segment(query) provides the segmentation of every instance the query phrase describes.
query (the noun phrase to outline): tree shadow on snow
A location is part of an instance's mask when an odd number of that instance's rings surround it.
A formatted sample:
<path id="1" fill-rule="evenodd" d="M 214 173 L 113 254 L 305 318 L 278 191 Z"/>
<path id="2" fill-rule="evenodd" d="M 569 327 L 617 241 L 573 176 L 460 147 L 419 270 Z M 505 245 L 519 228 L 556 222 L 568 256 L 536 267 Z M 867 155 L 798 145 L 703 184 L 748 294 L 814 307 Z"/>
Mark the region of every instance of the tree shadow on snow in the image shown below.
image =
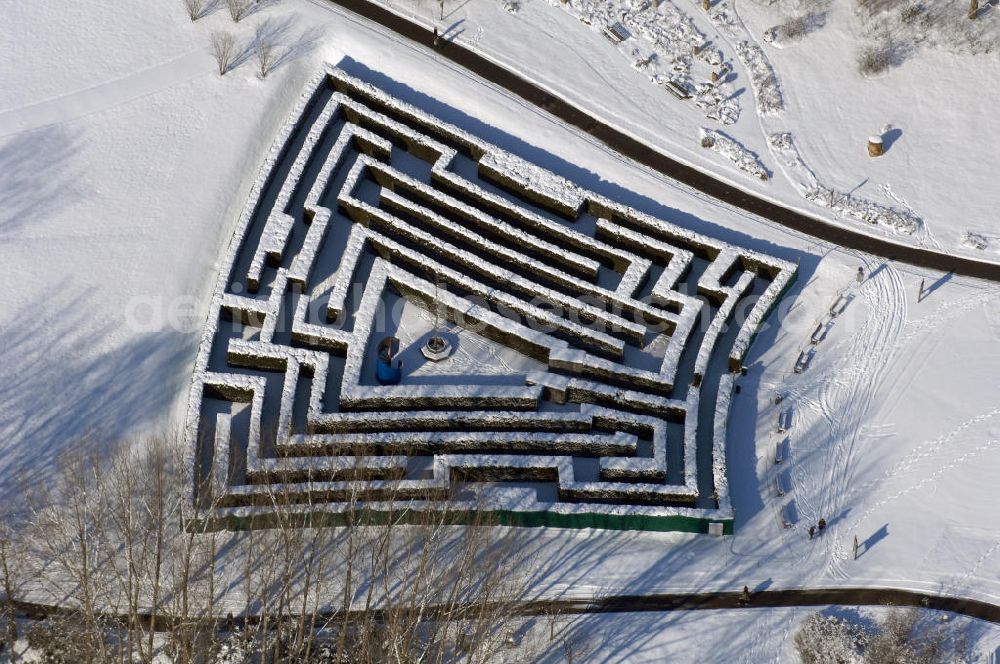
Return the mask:
<path id="1" fill-rule="evenodd" d="M 27 227 L 58 213 L 83 198 L 85 193 L 80 183 L 82 175 L 72 160 L 82 145 L 82 131 L 63 125 L 50 125 L 17 134 L 6 139 L 0 139 L 0 239 L 11 238 Z"/>
<path id="2" fill-rule="evenodd" d="M 314 50 L 321 41 L 324 34 L 323 28 L 316 26 L 312 26 L 297 35 L 295 29 L 298 22 L 292 15 L 279 18 L 268 18 L 261 22 L 256 29 L 254 37 L 247 46 L 251 56 L 255 52 L 259 42 L 264 41 L 272 45 L 277 54 L 269 69 L 270 73 Z"/>
<path id="3" fill-rule="evenodd" d="M 85 445 L 102 446 L 120 441 L 140 427 L 164 420 L 188 380 L 197 343 L 196 336 L 172 330 L 124 334 L 124 340 L 106 352 L 93 353 L 94 340 L 118 336 L 122 330 L 108 329 L 106 321 L 96 320 L 91 311 L 88 293 L 67 285 L 53 289 L 42 299 L 23 306 L 0 331 L 0 470 L 0 500 L 12 501 L 21 496 L 20 488 L 46 482 L 55 472 L 60 451 Z"/>

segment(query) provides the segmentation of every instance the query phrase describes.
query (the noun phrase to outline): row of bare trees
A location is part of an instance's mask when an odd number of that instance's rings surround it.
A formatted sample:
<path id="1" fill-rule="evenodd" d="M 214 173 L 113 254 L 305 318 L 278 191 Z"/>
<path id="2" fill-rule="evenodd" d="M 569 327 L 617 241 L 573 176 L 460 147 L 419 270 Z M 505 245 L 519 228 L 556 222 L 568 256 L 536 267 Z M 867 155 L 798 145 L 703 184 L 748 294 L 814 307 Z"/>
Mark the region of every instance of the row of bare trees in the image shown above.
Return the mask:
<path id="1" fill-rule="evenodd" d="M 225 0 L 225 5 L 233 21 L 237 23 L 251 14 L 262 6 L 261 0 Z M 216 0 L 182 0 L 183 6 L 191 21 L 196 21 L 212 11 L 216 4 Z"/>
<path id="2" fill-rule="evenodd" d="M 278 47 L 277 41 L 272 31 L 268 29 L 267 23 L 256 26 L 253 38 L 246 47 L 240 47 L 233 33 L 223 30 L 213 31 L 210 36 L 210 43 L 220 76 L 225 75 L 252 54 L 256 60 L 258 77 L 265 79 L 277 63 Z"/>
<path id="3" fill-rule="evenodd" d="M 361 483 L 348 482 L 346 519 L 334 527 L 303 516 L 316 512 L 276 484 L 271 485 L 268 525 L 235 532 L 213 529 L 207 516 L 215 508 L 209 496 L 199 508 L 191 505 L 184 455 L 176 444 L 158 441 L 142 446 L 123 446 L 111 455 L 77 452 L 64 456 L 45 485 L 26 488 L 26 503 L 4 514 L 0 526 L 0 571 L 3 583 L 3 638 L 15 661 L 29 653 L 50 662 L 152 662 L 158 658 L 183 664 L 209 662 L 445 662 L 530 661 L 533 657 L 527 644 L 513 647 L 526 625 L 514 610 L 525 594 L 521 560 L 513 533 L 480 517 L 472 525 L 456 526 L 452 507 L 421 515 L 393 497 L 392 481 L 377 513 L 367 504 Z M 23 621 L 26 610 L 34 620 Z"/>

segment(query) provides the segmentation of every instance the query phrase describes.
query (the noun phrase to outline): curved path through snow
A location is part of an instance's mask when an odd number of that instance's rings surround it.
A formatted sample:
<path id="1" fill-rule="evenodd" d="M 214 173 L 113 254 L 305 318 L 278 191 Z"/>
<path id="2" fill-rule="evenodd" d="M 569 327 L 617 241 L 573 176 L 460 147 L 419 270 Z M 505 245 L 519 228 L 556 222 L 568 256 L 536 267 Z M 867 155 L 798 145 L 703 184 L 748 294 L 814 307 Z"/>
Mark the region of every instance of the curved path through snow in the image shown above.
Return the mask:
<path id="1" fill-rule="evenodd" d="M 0 137 L 27 131 L 48 125 L 61 123 L 110 108 L 125 102 L 152 94 L 172 85 L 207 74 L 205 65 L 207 57 L 203 50 L 197 49 L 177 58 L 125 76 L 20 107 L 0 110 Z"/>
<path id="2" fill-rule="evenodd" d="M 955 256 L 925 248 L 900 244 L 832 223 L 787 208 L 717 179 L 708 174 L 657 151 L 625 133 L 612 127 L 514 72 L 464 46 L 442 39 L 435 50 L 441 57 L 451 61 L 537 106 L 562 121 L 583 131 L 625 157 L 713 197 L 794 230 L 831 243 L 917 266 L 1000 282 L 1000 263 Z M 364 18 L 377 23 L 403 37 L 427 46 L 433 46 L 434 36 L 432 31 L 370 0 L 326 0 Z"/>
<path id="3" fill-rule="evenodd" d="M 767 590 L 752 592 L 749 606 L 740 605 L 741 592 L 718 592 L 629 595 L 609 595 L 597 598 L 540 599 L 523 602 L 513 607 L 513 613 L 523 616 L 650 612 L 843 605 L 854 606 L 910 606 L 951 612 L 1000 625 L 1000 606 L 972 599 L 932 595 L 903 589 L 883 588 L 845 588 Z M 14 608 L 23 618 L 42 619 L 54 615 L 68 614 L 75 609 L 57 606 L 14 601 Z M 160 630 L 171 629 L 175 621 L 173 617 L 139 612 L 139 617 L 146 624 Z M 482 610 L 478 604 L 468 604 L 456 609 L 449 606 L 447 613 L 451 620 L 458 620 Z M 334 619 L 342 619 L 343 613 L 327 612 L 313 615 L 317 625 L 328 625 Z M 100 615 L 110 623 L 127 620 L 127 614 L 104 613 Z M 247 622 L 259 622 L 264 616 L 240 616 L 233 619 L 237 626 Z M 220 629 L 230 618 L 220 618 L 215 619 Z M 430 614 L 435 613 L 435 606 L 427 606 L 423 609 Z M 364 609 L 350 611 L 360 617 Z"/>

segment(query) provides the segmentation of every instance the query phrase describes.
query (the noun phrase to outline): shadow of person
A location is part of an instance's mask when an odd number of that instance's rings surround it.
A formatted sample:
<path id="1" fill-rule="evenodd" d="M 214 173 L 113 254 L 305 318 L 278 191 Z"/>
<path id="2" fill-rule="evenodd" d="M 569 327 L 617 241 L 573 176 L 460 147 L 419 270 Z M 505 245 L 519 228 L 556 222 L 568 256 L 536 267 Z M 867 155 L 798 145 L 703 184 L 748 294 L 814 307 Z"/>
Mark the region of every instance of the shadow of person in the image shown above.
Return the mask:
<path id="1" fill-rule="evenodd" d="M 954 273 L 952 272 L 948 272 L 940 277 L 934 282 L 925 288 L 923 286 L 923 282 L 918 298 L 918 302 L 922 301 L 931 294 L 940 288 L 945 284 L 950 281 Z"/>
<path id="2" fill-rule="evenodd" d="M 859 557 L 867 552 L 879 542 L 886 538 L 888 535 L 888 524 L 885 524 L 860 544 L 859 551 Z"/>

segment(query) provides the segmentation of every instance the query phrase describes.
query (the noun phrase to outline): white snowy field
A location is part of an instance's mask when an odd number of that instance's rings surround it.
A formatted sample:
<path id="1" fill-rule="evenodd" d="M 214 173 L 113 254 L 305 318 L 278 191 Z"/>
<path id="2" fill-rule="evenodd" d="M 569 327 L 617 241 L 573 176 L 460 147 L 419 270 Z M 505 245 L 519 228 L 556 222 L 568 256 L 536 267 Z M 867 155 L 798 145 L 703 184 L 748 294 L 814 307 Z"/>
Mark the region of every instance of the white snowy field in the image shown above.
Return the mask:
<path id="1" fill-rule="evenodd" d="M 793 639 L 803 620 L 817 612 L 837 616 L 856 624 L 869 624 L 884 616 L 885 609 L 878 607 L 810 607 L 770 609 L 760 608 L 619 614 L 609 613 L 557 619 L 554 626 L 546 619 L 538 619 L 531 627 L 530 638 L 544 640 L 551 634 L 562 641 L 563 645 L 548 651 L 539 662 L 550 664 L 571 661 L 648 663 L 657 662 L 722 662 L 746 664 L 779 664 L 800 662 Z M 920 625 L 947 622 L 957 632 L 964 632 L 972 662 L 986 662 L 1000 650 L 1000 629 L 992 624 L 943 612 L 923 611 Z"/>
<path id="2" fill-rule="evenodd" d="M 719 540 L 684 535 L 524 529 L 525 546 L 536 552 L 535 586 L 540 593 L 567 594 L 847 585 L 896 586 L 1000 601 L 1000 537 L 995 528 L 996 477 L 1000 476 L 999 285 L 923 271 L 840 250 L 729 208 L 634 166 L 587 138 L 415 46 L 318 2 L 283 0 L 233 26 L 222 7 L 192 25 L 179 2 L 140 7 L 98 1 L 71 13 L 35 4 L 7 8 L 0 35 L 17 62 L 0 93 L 0 320 L 0 490 L 10 496 L 22 481 L 43 482 L 58 451 L 89 435 L 97 439 L 169 434 L 180 426 L 198 339 L 219 262 L 273 136 L 322 62 L 332 62 L 439 116 L 597 192 L 721 239 L 802 263 L 799 282 L 753 348 L 732 415 L 729 444 L 730 482 L 738 519 L 736 537 Z M 555 7 L 531 0 L 512 16 L 493 3 L 475 0 L 450 10 L 463 39 L 480 45 L 576 102 L 671 153 L 739 182 L 743 175 L 698 146 L 698 128 L 706 122 L 629 67 L 610 43 Z M 914 168 L 911 178 L 891 179 L 892 190 L 916 207 L 919 193 L 931 201 L 918 211 L 941 244 L 989 204 L 989 187 L 938 186 L 931 173 Z M 265 20 L 282 34 L 283 60 L 267 79 L 259 81 L 251 58 L 220 79 L 207 46 L 212 29 L 232 29 L 243 45 Z M 841 291 L 854 297 L 830 327 L 804 374 L 791 373 L 793 363 Z M 783 464 L 773 464 L 778 390 L 793 416 Z M 748 98 L 736 128 L 766 161 L 768 153 Z M 777 177 L 761 191 L 797 207 L 812 208 Z M 893 163 L 919 131 L 892 118 L 905 132 L 875 169 Z M 823 516 L 831 524 L 826 534 L 810 543 L 806 527 Z M 794 500 L 794 528 L 779 523 L 779 507 Z M 917 74 L 911 61 L 881 81 Z M 777 471 L 788 481 L 783 499 L 773 495 Z M 854 535 L 863 543 L 858 560 L 851 559 Z M 796 87 L 785 84 L 791 114 Z M 858 265 L 865 267 L 865 282 L 854 282 Z M 960 178 L 963 171 L 954 163 L 947 177 Z"/>
<path id="3" fill-rule="evenodd" d="M 1000 59 L 996 52 L 963 56 L 941 46 L 920 46 L 899 65 L 871 78 L 860 75 L 856 61 L 859 52 L 871 43 L 869 24 L 886 23 L 886 18 L 866 19 L 856 12 L 854 2 L 835 3 L 715 1 L 709 17 L 695 0 L 655 3 L 594 0 L 549 0 L 445 2 L 443 20 L 437 3 L 420 0 L 385 0 L 392 10 L 438 28 L 443 34 L 523 73 L 552 91 L 670 155 L 783 204 L 863 232 L 929 248 L 996 261 L 1000 240 L 993 207 L 994 177 L 1000 134 L 991 128 L 988 111 L 1000 102 L 1000 88 L 990 83 L 1000 78 Z M 711 70 L 704 55 L 691 56 L 690 44 L 704 42 L 708 51 L 719 51 L 729 71 L 716 87 L 726 103 L 738 109 L 736 123 L 710 119 L 694 100 L 679 101 L 657 82 L 672 77 L 707 86 Z M 737 46 L 759 47 L 776 76 L 783 108 L 760 108 L 752 76 Z M 756 157 L 771 177 L 763 182 L 753 169 L 749 176 L 724 153 L 701 148 L 702 129 L 723 130 Z M 767 29 L 808 12 L 822 15 L 822 26 L 779 48 L 764 41 Z M 913 233 L 899 232 L 884 224 L 874 225 L 858 219 L 875 204 L 920 221 Z M 621 18 L 635 37 L 616 46 L 600 33 L 605 24 Z M 986 34 L 997 34 L 1000 16 L 987 4 L 979 19 Z M 885 156 L 869 158 L 866 145 L 871 135 L 884 135 Z M 790 134 L 799 158 L 770 144 L 770 136 Z M 816 203 L 804 197 L 811 190 Z M 843 209 L 854 206 L 854 217 Z"/>

